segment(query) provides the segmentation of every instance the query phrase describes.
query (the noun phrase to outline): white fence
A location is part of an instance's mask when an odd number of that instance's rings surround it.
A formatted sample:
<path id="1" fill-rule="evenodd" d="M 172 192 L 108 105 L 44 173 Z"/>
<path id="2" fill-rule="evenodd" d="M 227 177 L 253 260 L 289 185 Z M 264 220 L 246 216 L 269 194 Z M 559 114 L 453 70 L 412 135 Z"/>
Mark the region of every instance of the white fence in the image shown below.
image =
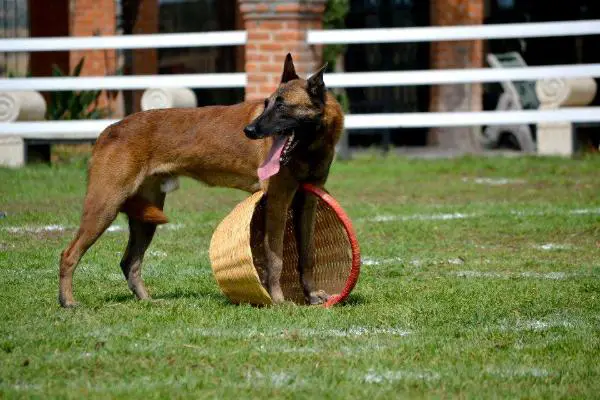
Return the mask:
<path id="1" fill-rule="evenodd" d="M 452 69 L 436 70 L 344 73 L 330 73 L 325 75 L 325 82 L 328 87 L 359 87 L 448 84 L 486 82 L 517 81 L 559 78 L 575 78 L 600 76 L 600 64 L 585 64 L 501 69 L 477 68 L 471 69 Z M 101 89 L 106 90 L 128 90 L 145 89 L 150 87 L 173 88 L 181 87 L 183 81 L 188 88 L 231 88 L 246 87 L 246 73 L 206 73 L 204 74 L 181 74 L 159 75 L 90 77 L 17 78 L 5 79 L 0 80 L 0 91 L 36 90 L 36 91 Z"/>
<path id="2" fill-rule="evenodd" d="M 21 52 L 58 51 L 121 49 L 131 49 L 201 47 L 226 46 L 245 45 L 247 38 L 246 31 L 222 31 L 218 32 L 186 33 L 139 35 L 107 36 L 81 37 L 18 38 L 0 40 L 0 52 Z"/>
<path id="3" fill-rule="evenodd" d="M 0 80 L 0 91 L 15 91 L 26 90 L 45 91 L 68 90 L 90 90 L 94 89 L 111 90 L 128 90 L 145 89 L 153 87 L 170 88 L 178 88 L 184 86 L 190 88 L 231 88 L 246 87 L 246 73 L 207 73 L 205 74 L 183 74 L 116 76 L 92 77 L 64 77 L 42 78 L 13 78 Z"/>
<path id="4" fill-rule="evenodd" d="M 593 35 L 598 34 L 600 20 L 587 20 L 581 21 L 534 23 L 523 23 L 484 25 L 474 25 L 435 27 L 397 28 L 351 29 L 309 31 L 307 41 L 312 44 L 355 44 L 448 41 L 467 40 L 487 40 L 508 38 L 557 37 L 587 35 Z"/>
<path id="5" fill-rule="evenodd" d="M 575 123 L 588 122 L 600 123 L 600 107 L 575 107 L 555 110 L 534 110 L 512 111 L 452 112 L 408 113 L 354 114 L 345 115 L 345 125 L 349 129 L 409 128 L 450 127 L 481 125 L 527 124 L 534 124 L 540 122 L 559 122 L 570 121 Z M 75 140 L 96 138 L 101 131 L 109 125 L 119 120 L 106 119 L 104 120 L 63 121 L 24 122 L 0 124 L 0 136 L 17 136 L 27 139 Z"/>
<path id="6" fill-rule="evenodd" d="M 583 21 L 448 27 L 308 31 L 308 42 L 312 44 L 438 41 L 511 38 L 592 35 L 600 34 L 600 20 Z M 326 85 L 333 87 L 420 85 L 550 79 L 555 78 L 600 77 L 600 64 L 583 64 L 520 68 L 500 69 L 481 68 L 477 69 L 373 72 L 325 74 Z M 346 115 L 346 127 L 350 129 L 524 124 L 557 121 L 580 122 L 600 122 L 600 108 L 589 107 L 555 110 L 544 110 L 440 113 L 407 113 Z M 223 32 L 78 38 L 14 39 L 0 39 L 0 51 L 48 51 L 98 49 L 129 49 L 173 47 L 230 46 L 246 44 L 246 32 Z M 245 87 L 247 76 L 243 73 L 228 74 L 208 74 L 58 78 L 13 78 L 0 80 L 0 91 L 36 90 L 41 91 L 95 89 L 143 89 L 153 87 L 171 87 L 212 88 Z M 0 136 L 17 135 L 26 138 L 95 138 L 112 120 L 91 121 L 63 121 L 0 123 Z"/>
<path id="7" fill-rule="evenodd" d="M 600 20 L 576 21 L 439 27 L 407 28 L 347 29 L 334 30 L 308 31 L 307 42 L 315 45 L 338 44 L 359 44 L 475 40 L 489 40 L 509 38 L 555 37 L 595 35 L 600 34 Z M 331 87 L 391 86 L 408 85 L 435 85 L 465 83 L 478 83 L 512 81 L 535 81 L 547 79 L 588 78 L 600 77 L 600 64 L 581 64 L 518 68 L 495 69 L 485 68 L 412 71 L 399 71 L 348 73 L 330 74 L 326 76 L 326 84 Z M 600 122 L 600 106 L 552 110 L 496 111 L 438 113 L 403 113 L 360 115 L 347 115 L 346 126 L 351 129 L 445 127 L 488 125 L 506 125 L 563 122 L 581 123 Z"/>

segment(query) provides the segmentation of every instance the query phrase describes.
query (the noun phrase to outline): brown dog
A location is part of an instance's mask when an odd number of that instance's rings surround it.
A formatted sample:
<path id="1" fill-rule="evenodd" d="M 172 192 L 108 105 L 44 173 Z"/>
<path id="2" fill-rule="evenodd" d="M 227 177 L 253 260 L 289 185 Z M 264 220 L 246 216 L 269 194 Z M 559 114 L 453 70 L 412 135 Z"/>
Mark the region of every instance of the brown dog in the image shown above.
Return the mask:
<path id="1" fill-rule="evenodd" d="M 64 308 L 75 305 L 72 288 L 73 273 L 81 258 L 113 221 L 120 211 L 128 215 L 130 235 L 127 247 L 121 262 L 121 267 L 130 288 L 139 299 L 150 299 L 141 277 L 142 260 L 155 232 L 156 225 L 169 222 L 162 211 L 166 193 L 171 190 L 178 176 L 188 176 L 212 186 L 236 188 L 252 193 L 262 189 L 266 191 L 265 248 L 267 259 L 267 288 L 274 302 L 281 303 L 284 298 L 279 282 L 282 268 L 283 236 L 288 207 L 295 206 L 300 275 L 307 303 L 318 304 L 327 299 L 328 295 L 314 287 L 312 237 L 316 205 L 316 199 L 297 190 L 300 184 L 306 182 L 321 186 L 325 184 L 338 140 L 343 128 L 343 112 L 338 102 L 326 90 L 323 80 L 324 67 L 305 81 L 297 76 L 290 53 L 286 58 L 280 86 L 266 100 L 248 101 L 229 106 L 210 106 L 193 109 L 164 109 L 135 113 L 105 129 L 98 138 L 89 163 L 87 191 L 84 201 L 80 227 L 74 239 L 60 257 L 59 302 Z"/>

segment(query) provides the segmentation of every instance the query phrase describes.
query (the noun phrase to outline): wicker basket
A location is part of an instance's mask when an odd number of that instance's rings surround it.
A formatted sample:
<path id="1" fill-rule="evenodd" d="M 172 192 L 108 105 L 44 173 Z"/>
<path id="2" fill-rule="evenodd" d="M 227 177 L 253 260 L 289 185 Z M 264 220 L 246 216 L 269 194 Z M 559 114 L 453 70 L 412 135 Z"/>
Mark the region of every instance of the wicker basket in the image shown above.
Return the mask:
<path id="1" fill-rule="evenodd" d="M 212 237 L 209 252 L 213 273 L 222 292 L 234 303 L 247 303 L 255 305 L 270 305 L 272 301 L 265 287 L 266 273 L 263 241 L 264 233 L 264 192 L 257 192 L 247 198 L 236 206 L 231 212 L 217 227 Z M 360 270 L 360 250 L 350 220 L 336 201 L 328 193 L 312 185 L 303 185 L 301 189 L 318 198 L 314 237 L 315 257 L 314 276 L 317 289 L 322 290 L 332 295 L 325 304 L 326 307 L 341 302 L 350 294 L 356 283 Z M 281 283 L 285 299 L 300 304 L 306 304 L 297 270 L 298 257 L 294 232 L 293 212 L 291 209 L 288 213 L 284 239 L 283 264 Z"/>

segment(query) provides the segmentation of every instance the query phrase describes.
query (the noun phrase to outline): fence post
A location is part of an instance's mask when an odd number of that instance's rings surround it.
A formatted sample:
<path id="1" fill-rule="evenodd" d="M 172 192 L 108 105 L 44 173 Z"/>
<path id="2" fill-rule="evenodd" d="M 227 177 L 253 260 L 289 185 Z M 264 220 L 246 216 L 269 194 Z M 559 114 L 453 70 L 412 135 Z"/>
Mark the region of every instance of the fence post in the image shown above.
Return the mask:
<path id="1" fill-rule="evenodd" d="M 33 91 L 19 91 L 17 92 L 0 92 L 0 123 L 13 123 L 19 121 L 43 121 L 46 111 L 47 106 L 44 98 L 40 93 Z M 14 136 L 0 136 L 0 166 L 21 167 L 27 163 L 28 153 L 34 153 L 32 144 L 28 144 L 20 137 L 16 135 Z M 36 149 L 49 156 L 50 150 L 49 146 L 44 144 L 37 144 L 34 149 Z"/>
<path id="2" fill-rule="evenodd" d="M 0 166 L 5 167 L 23 167 L 26 163 L 26 145 L 23 139 L 17 136 L 9 136 L 7 137 L 0 137 Z"/>
<path id="3" fill-rule="evenodd" d="M 589 105 L 595 98 L 597 91 L 597 86 L 594 78 L 579 78 L 575 79 L 545 79 L 536 81 L 536 94 L 540 101 L 539 110 L 558 109 L 564 107 L 579 107 Z M 575 124 L 568 121 L 562 122 L 541 122 L 537 124 L 537 152 L 541 155 L 552 155 L 569 156 L 573 155 L 576 149 L 576 145 Z"/>
<path id="4" fill-rule="evenodd" d="M 435 69 L 454 68 L 475 68 L 483 66 L 483 40 L 473 40 L 458 42 L 431 42 L 431 67 Z M 481 94 L 482 86 L 478 82 L 468 84 L 438 85 L 431 87 L 430 111 L 482 111 Z M 470 25 L 478 25 L 483 23 L 484 12 L 482 1 L 457 0 L 432 0 L 431 5 L 431 15 L 432 25 L 448 26 L 469 24 Z M 430 131 L 429 142 L 445 148 L 452 148 L 468 152 L 478 152 L 482 150 L 480 134 L 480 127 L 471 127 L 435 128 Z"/>
<path id="5" fill-rule="evenodd" d="M 247 74 L 246 99 L 252 99 L 263 98 L 272 93 L 279 83 L 286 54 L 291 52 L 298 75 L 305 77 L 317 69 L 322 61 L 321 46 L 312 46 L 307 43 L 306 36 L 306 31 L 310 29 L 321 29 L 326 0 L 277 0 L 266 2 L 255 0 L 238 0 L 247 33 L 247 43 L 245 47 L 245 70 Z"/>

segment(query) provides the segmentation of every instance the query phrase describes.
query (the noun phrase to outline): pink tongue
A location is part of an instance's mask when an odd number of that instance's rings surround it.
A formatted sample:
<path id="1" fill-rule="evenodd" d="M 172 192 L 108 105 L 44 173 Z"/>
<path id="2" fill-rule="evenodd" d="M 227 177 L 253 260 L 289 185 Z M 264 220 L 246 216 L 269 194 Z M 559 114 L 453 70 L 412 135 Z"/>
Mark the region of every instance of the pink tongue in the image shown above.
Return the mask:
<path id="1" fill-rule="evenodd" d="M 265 180 L 274 175 L 279 171 L 280 167 L 280 157 L 287 139 L 285 136 L 275 136 L 272 146 L 267 157 L 261 166 L 257 169 L 259 180 Z"/>

